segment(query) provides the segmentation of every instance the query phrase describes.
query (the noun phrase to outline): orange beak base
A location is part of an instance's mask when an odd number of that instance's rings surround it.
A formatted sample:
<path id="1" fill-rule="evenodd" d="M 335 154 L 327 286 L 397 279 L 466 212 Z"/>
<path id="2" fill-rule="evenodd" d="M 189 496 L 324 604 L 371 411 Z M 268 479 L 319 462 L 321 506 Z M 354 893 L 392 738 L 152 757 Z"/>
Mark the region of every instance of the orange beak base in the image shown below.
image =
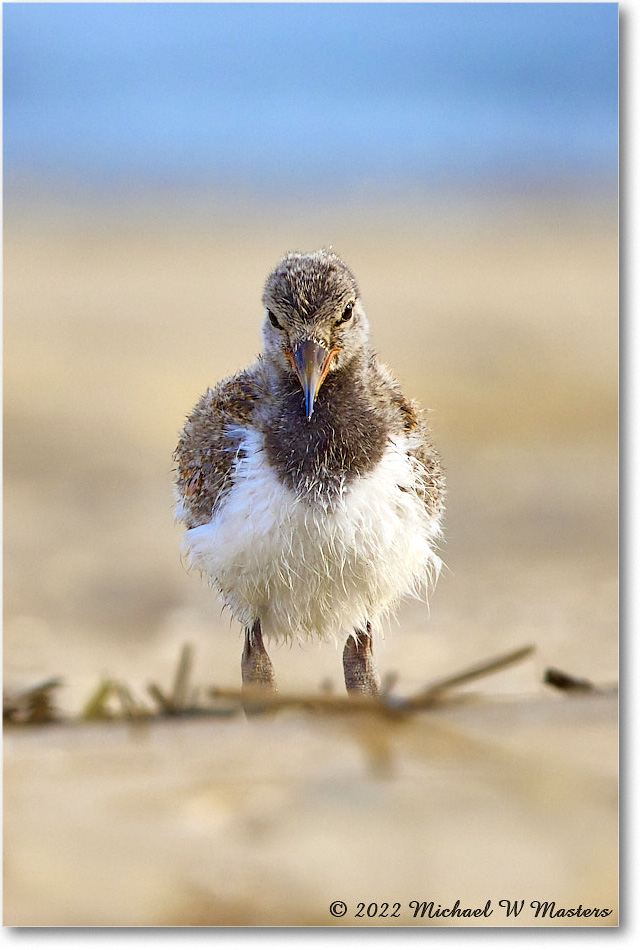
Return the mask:
<path id="1" fill-rule="evenodd" d="M 333 359 L 339 351 L 338 346 L 330 350 L 313 340 L 304 340 L 293 352 L 286 350 L 285 352 L 295 371 L 301 384 L 304 394 L 306 415 L 308 422 L 311 418 L 314 410 L 314 404 L 320 389 L 329 371 Z"/>

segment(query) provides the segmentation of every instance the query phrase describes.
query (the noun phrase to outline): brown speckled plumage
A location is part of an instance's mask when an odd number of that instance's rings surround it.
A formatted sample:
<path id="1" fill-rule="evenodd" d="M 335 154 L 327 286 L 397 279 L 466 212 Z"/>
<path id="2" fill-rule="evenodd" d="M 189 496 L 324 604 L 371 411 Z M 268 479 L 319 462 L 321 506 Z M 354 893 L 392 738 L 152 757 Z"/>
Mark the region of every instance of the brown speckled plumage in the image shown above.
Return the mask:
<path id="1" fill-rule="evenodd" d="M 175 451 L 177 492 L 184 501 L 186 525 L 191 528 L 208 522 L 231 488 L 234 463 L 240 450 L 239 426 L 252 425 L 256 403 L 265 395 L 265 386 L 261 387 L 261 365 L 244 371 L 208 389 L 201 398 L 188 418 Z"/>

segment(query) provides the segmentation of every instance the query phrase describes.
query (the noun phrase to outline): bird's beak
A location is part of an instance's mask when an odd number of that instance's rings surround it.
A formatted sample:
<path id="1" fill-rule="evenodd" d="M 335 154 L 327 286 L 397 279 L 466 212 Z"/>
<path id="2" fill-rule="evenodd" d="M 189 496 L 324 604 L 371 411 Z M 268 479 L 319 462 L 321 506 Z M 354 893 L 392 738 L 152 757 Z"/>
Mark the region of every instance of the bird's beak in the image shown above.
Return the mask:
<path id="1" fill-rule="evenodd" d="M 313 340 L 308 339 L 300 343 L 293 352 L 286 350 L 286 355 L 292 364 L 303 389 L 307 419 L 310 420 L 314 410 L 314 404 L 321 386 L 329 371 L 334 356 L 339 352 L 339 348 L 335 347 L 330 350 Z"/>

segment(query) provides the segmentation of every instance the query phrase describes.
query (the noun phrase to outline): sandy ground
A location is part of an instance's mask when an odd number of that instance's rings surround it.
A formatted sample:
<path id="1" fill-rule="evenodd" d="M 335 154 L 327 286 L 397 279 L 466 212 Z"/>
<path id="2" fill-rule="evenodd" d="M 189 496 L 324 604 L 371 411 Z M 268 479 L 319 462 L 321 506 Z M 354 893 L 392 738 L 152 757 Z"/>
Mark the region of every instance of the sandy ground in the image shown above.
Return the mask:
<path id="1" fill-rule="evenodd" d="M 357 273 L 377 349 L 413 396 L 432 409 L 433 428 L 449 474 L 444 571 L 430 606 L 408 602 L 377 647 L 381 670 L 396 671 L 401 694 L 484 658 L 532 642 L 534 658 L 477 686 L 484 700 L 419 716 L 405 726 L 282 713 L 264 721 L 165 722 L 135 732 L 121 724 L 7 730 L 5 745 L 5 923 L 24 925 L 226 924 L 413 925 L 406 907 L 414 899 L 472 906 L 490 899 L 496 911 L 482 925 L 515 925 L 500 916 L 499 899 L 555 900 L 559 906 L 611 907 L 605 919 L 519 919 L 528 926 L 613 925 L 617 917 L 616 707 L 612 697 L 561 698 L 540 682 L 549 665 L 605 685 L 617 680 L 617 225 L 614 208 L 545 198 L 470 206 L 428 202 L 399 210 L 262 208 L 240 215 L 215 202 L 160 208 L 7 207 L 5 229 L 4 683 L 12 689 L 61 675 L 60 709 L 76 715 L 102 676 L 118 676 L 142 699 L 149 681 L 169 683 L 183 642 L 195 646 L 198 684 L 238 685 L 241 634 L 199 580 L 181 569 L 171 507 L 171 454 L 184 417 L 207 385 L 249 363 L 258 351 L 261 284 L 284 250 L 333 244 Z M 340 654 L 333 645 L 273 650 L 276 673 L 283 690 L 316 690 L 328 678 L 340 689 Z M 329 902 L 341 899 L 353 910 L 358 902 L 402 902 L 404 919 L 330 918 Z"/>

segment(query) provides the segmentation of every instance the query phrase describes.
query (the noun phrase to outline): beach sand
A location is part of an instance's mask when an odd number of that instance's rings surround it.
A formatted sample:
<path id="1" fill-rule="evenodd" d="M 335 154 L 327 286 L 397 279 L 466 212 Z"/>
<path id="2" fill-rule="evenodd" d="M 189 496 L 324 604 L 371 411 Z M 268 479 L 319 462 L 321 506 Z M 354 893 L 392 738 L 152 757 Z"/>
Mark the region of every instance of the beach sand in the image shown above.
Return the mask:
<path id="1" fill-rule="evenodd" d="M 143 701 L 149 681 L 170 684 L 182 644 L 194 646 L 196 684 L 238 687 L 242 633 L 203 583 L 182 568 L 172 510 L 171 457 L 183 420 L 204 388 L 252 361 L 260 348 L 261 292 L 265 276 L 284 251 L 332 244 L 357 273 L 376 349 L 410 394 L 427 407 L 449 479 L 442 574 L 430 605 L 406 602 L 376 647 L 380 670 L 396 672 L 399 695 L 497 654 L 533 643 L 533 658 L 462 690 L 479 698 L 419 715 L 404 723 L 286 711 L 262 719 L 167 720 L 136 727 L 121 722 L 7 728 L 5 735 L 5 924 L 25 926 L 228 925 L 471 926 L 471 918 L 411 918 L 410 901 L 494 909 L 474 926 L 613 926 L 617 920 L 617 702 L 611 694 L 563 696 L 541 682 L 549 666 L 607 687 L 617 681 L 617 384 L 618 328 L 616 207 L 544 196 L 466 204 L 424 199 L 405 209 L 248 207 L 241 213 L 220 201 L 122 206 L 7 205 L 5 225 L 4 677 L 11 691 L 57 675 L 65 682 L 56 696 L 61 712 L 76 717 L 102 677 L 118 677 Z M 314 644 L 270 651 L 282 690 L 318 692 L 325 680 L 341 691 L 341 650 Z M 604 918 L 536 918 L 530 901 L 612 909 Z M 359 902 L 402 904 L 402 918 L 355 916 Z M 501 900 L 526 901 L 520 918 L 506 917 Z M 334 919 L 327 908 L 338 899 L 348 904 L 347 916 Z"/>

